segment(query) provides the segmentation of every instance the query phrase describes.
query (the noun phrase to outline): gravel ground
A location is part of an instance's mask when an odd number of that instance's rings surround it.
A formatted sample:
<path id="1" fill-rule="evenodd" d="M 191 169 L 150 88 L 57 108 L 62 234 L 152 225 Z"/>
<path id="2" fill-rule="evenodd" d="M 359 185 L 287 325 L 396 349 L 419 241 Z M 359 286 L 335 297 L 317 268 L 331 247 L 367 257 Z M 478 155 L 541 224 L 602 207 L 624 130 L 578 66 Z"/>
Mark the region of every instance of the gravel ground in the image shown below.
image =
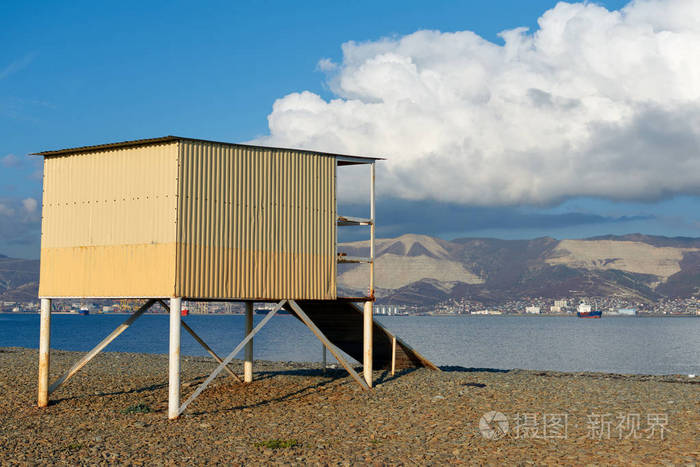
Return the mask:
<path id="1" fill-rule="evenodd" d="M 52 395 L 50 407 L 41 410 L 35 407 L 38 352 L 34 349 L 0 348 L 0 464 L 121 464 L 140 465 L 238 463 L 331 464 L 528 464 L 659 464 L 696 465 L 700 459 L 700 381 L 683 376 L 651 376 L 472 369 L 445 367 L 442 372 L 423 370 L 406 371 L 393 377 L 384 372 L 375 372 L 375 389 L 363 393 L 344 371 L 332 368 L 324 374 L 317 364 L 256 362 L 254 383 L 242 386 L 223 373 L 177 421 L 167 421 L 167 356 L 108 352 L 96 357 L 81 372 Z M 182 361 L 183 400 L 216 366 L 210 359 L 186 356 Z M 510 424 L 505 434 L 484 430 L 500 439 L 486 439 L 480 430 L 479 420 L 488 411 L 502 412 Z M 76 352 L 52 351 L 52 380 L 79 358 Z"/>

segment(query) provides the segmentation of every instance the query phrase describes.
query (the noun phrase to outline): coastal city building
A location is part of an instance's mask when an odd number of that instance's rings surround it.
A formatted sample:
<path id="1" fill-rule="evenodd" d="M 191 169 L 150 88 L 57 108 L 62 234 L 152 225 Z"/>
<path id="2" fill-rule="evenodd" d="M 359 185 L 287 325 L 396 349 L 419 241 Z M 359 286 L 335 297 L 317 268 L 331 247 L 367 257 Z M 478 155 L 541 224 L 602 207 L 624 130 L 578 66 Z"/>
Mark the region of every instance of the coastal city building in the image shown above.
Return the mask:
<path id="1" fill-rule="evenodd" d="M 526 314 L 525 309 L 530 306 L 540 307 L 540 315 L 553 314 L 575 314 L 577 307 L 568 306 L 564 308 L 557 304 L 562 302 L 571 303 L 577 299 L 553 300 L 541 297 L 525 297 L 521 299 L 507 300 L 485 303 L 480 301 L 461 298 L 451 299 L 431 306 L 416 304 L 393 304 L 389 303 L 375 304 L 375 314 L 384 316 L 427 315 L 442 315 L 481 314 L 477 312 L 490 309 L 505 314 Z M 644 302 L 623 297 L 607 296 L 580 297 L 584 302 L 591 305 L 593 309 L 602 310 L 608 315 L 618 315 L 640 316 L 655 315 L 696 316 L 700 315 L 700 302 L 695 298 L 663 298 L 653 302 Z M 55 300 L 52 305 L 55 312 L 78 313 L 83 306 L 87 306 L 91 314 L 129 313 L 137 310 L 143 303 L 139 300 L 108 300 L 77 302 Z M 245 314 L 245 304 L 238 302 L 205 302 L 183 301 L 183 307 L 187 308 L 191 314 Z M 37 313 L 39 309 L 39 301 L 7 301 L 0 301 L 0 313 Z M 148 313 L 165 313 L 162 308 L 152 308 Z M 256 308 L 270 308 L 264 304 L 256 304 Z"/>
<path id="2" fill-rule="evenodd" d="M 399 314 L 399 310 L 398 306 L 394 305 L 375 305 L 375 314 L 380 315 L 384 315 L 388 316 L 397 315 Z"/>

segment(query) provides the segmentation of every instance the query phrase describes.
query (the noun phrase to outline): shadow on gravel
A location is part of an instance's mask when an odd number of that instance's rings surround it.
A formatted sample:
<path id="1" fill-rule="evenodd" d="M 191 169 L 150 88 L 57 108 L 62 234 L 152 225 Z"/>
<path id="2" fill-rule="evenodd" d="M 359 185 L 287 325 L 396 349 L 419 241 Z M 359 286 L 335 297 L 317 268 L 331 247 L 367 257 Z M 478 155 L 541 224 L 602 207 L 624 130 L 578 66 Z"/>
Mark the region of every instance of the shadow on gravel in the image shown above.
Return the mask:
<path id="1" fill-rule="evenodd" d="M 500 369 L 490 368 L 470 368 L 458 366 L 439 366 L 440 370 L 444 372 L 457 372 L 472 373 L 476 372 L 499 373 L 508 373 L 513 370 Z"/>
<path id="2" fill-rule="evenodd" d="M 345 369 L 331 368 L 325 370 L 316 368 L 312 369 L 308 368 L 294 368 L 296 369 L 282 370 L 274 370 L 255 372 L 255 380 L 265 380 L 279 375 L 296 376 L 330 377 L 334 380 L 349 376 Z M 355 370 L 358 371 L 357 367 Z"/>
<path id="3" fill-rule="evenodd" d="M 329 378 L 328 380 L 304 387 L 297 390 L 281 396 L 272 398 L 252 404 L 245 404 L 218 409 L 212 410 L 193 411 L 189 414 L 193 416 L 197 415 L 210 414 L 262 407 L 271 404 L 286 401 L 292 399 L 304 397 L 306 395 L 316 391 L 316 390 L 329 384 L 336 380 L 344 377 L 341 373 L 337 377 Z M 275 374 L 291 374 L 285 370 L 278 372 L 269 372 Z M 296 370 L 292 370 L 292 374 L 296 374 Z"/>
<path id="4" fill-rule="evenodd" d="M 135 388 L 125 391 L 101 392 L 98 394 L 82 394 L 74 396 L 61 398 L 52 399 L 49 401 L 49 405 L 56 404 L 65 401 L 94 397 L 111 396 L 127 394 L 136 394 L 146 392 L 150 392 L 169 387 L 167 383 L 162 383 L 160 384 L 156 384 L 139 388 Z"/>
<path id="5" fill-rule="evenodd" d="M 244 404 L 213 410 L 192 411 L 190 415 L 200 415 L 208 413 L 218 413 L 259 407 L 306 396 L 336 381 L 346 379 L 342 384 L 355 385 L 346 370 L 341 368 L 329 368 L 325 370 L 318 368 L 292 368 L 294 369 L 260 371 L 255 373 L 255 382 L 260 382 L 280 376 L 300 376 L 324 378 L 324 380 L 304 387 L 286 394 L 251 404 Z M 83 394 L 74 396 L 52 399 L 50 405 L 57 404 L 61 402 L 97 396 L 111 396 L 152 392 L 168 388 L 167 382 L 166 382 L 132 389 L 108 392 L 102 392 L 98 394 Z M 379 376 L 375 378 L 374 383 L 375 387 L 398 379 L 419 370 L 419 368 L 398 369 L 392 377 L 390 370 L 382 370 Z M 458 366 L 440 366 L 440 370 L 444 372 L 453 372 L 474 373 L 478 372 L 507 373 L 512 370 L 507 370 L 488 368 L 469 368 Z M 195 388 L 206 380 L 209 375 L 203 375 L 189 379 L 181 385 L 184 390 Z M 467 383 L 466 386 L 485 387 L 480 383 Z M 153 407 L 157 411 L 163 411 L 163 407 Z M 361 367 L 354 369 L 361 373 Z"/>
<path id="6" fill-rule="evenodd" d="M 409 374 L 419 369 L 417 368 L 408 368 L 402 369 L 396 371 L 394 376 L 391 376 L 390 370 L 384 370 L 380 376 L 374 382 L 375 386 L 377 385 L 386 383 L 392 381 Z"/>
<path id="7" fill-rule="evenodd" d="M 272 398 L 252 404 L 245 404 L 214 410 L 193 411 L 190 415 L 198 415 L 232 411 L 259 407 L 306 396 L 325 386 L 338 380 L 347 379 L 343 384 L 354 385 L 355 383 L 344 369 L 339 368 L 335 369 L 317 369 L 300 368 L 296 369 L 267 371 L 262 371 L 255 374 L 255 381 L 259 382 L 279 376 L 296 376 L 325 377 L 325 380 L 299 389 L 284 395 Z M 416 368 L 397 370 L 393 377 L 389 370 L 384 370 L 374 382 L 375 386 L 388 382 L 406 375 L 417 370 Z M 207 377 L 201 377 L 192 380 L 186 384 L 192 387 L 203 381 Z M 355 368 L 356 371 L 361 372 L 361 368 Z"/>

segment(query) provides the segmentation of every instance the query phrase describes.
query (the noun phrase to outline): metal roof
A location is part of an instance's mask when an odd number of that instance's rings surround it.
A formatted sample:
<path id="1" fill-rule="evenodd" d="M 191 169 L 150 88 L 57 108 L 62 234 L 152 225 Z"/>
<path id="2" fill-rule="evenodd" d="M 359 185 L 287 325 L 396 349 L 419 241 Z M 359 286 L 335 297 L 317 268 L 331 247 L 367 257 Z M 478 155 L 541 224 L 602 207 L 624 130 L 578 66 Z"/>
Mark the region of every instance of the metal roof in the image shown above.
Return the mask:
<path id="1" fill-rule="evenodd" d="M 48 157 L 85 152 L 92 152 L 101 150 L 150 145 L 179 141 L 191 141 L 241 147 L 245 148 L 264 149 L 271 149 L 293 151 L 301 153 L 333 157 L 338 160 L 339 165 L 370 164 L 378 160 L 386 160 L 383 158 L 379 158 L 331 153 L 291 148 L 285 148 L 242 144 L 192 138 L 169 135 L 167 136 L 154 138 L 133 140 L 104 144 L 54 150 L 40 152 L 29 154 Z"/>

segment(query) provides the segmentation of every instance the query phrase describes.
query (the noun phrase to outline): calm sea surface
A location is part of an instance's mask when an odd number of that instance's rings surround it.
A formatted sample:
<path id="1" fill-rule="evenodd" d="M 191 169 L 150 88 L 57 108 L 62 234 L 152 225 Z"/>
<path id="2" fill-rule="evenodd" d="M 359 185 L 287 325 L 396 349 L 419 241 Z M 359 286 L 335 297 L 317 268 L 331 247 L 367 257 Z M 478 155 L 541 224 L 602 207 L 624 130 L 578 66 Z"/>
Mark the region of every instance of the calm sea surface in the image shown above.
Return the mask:
<path id="1" fill-rule="evenodd" d="M 418 317 L 379 317 L 382 323 L 438 365 L 506 369 L 514 368 L 571 371 L 591 371 L 646 374 L 700 374 L 700 318 L 659 318 L 608 317 L 598 320 L 540 316 L 476 316 L 444 317 L 422 316 Z M 255 357 L 260 359 L 290 361 L 320 361 L 322 353 L 320 343 L 311 332 L 292 316 L 275 316 L 255 338 Z M 127 317 L 123 315 L 52 315 L 51 347 L 64 350 L 88 351 Z M 164 315 L 144 315 L 110 345 L 105 350 L 147 353 L 168 353 L 168 317 Z M 244 336 L 244 316 L 191 315 L 187 319 L 188 324 L 219 354 L 225 357 Z M 39 316 L 35 314 L 0 314 L 0 346 L 38 347 Z M 207 355 L 204 350 L 182 329 L 182 352 L 187 355 Z M 263 316 L 255 316 L 257 323 Z"/>

